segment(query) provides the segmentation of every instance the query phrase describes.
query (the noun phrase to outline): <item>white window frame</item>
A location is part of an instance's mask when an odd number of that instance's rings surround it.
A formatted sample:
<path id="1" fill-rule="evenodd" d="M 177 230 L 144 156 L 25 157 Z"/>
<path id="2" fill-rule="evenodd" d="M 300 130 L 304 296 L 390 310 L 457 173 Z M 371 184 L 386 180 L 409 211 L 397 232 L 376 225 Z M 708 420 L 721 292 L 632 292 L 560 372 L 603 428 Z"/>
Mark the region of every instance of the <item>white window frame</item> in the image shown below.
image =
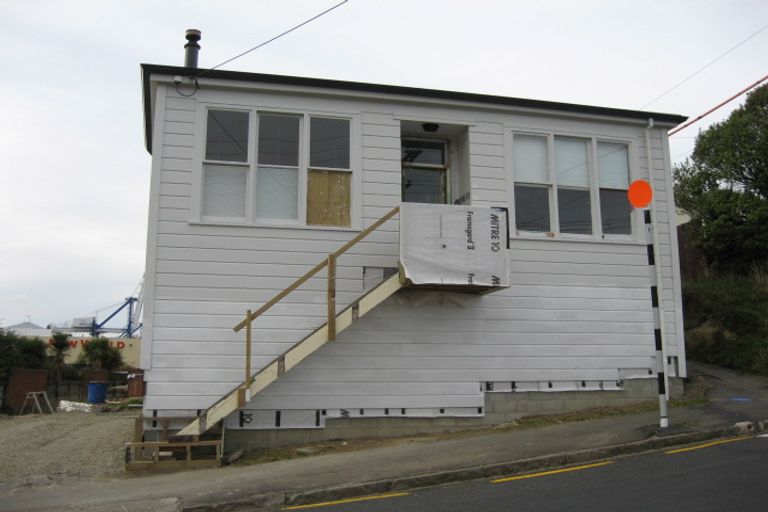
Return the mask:
<path id="1" fill-rule="evenodd" d="M 595 208 L 596 204 L 594 191 L 595 177 L 595 162 L 593 146 L 590 142 L 591 138 L 577 135 L 556 133 L 551 135 L 550 141 L 551 145 L 550 154 L 552 158 L 552 174 L 554 201 L 554 208 L 556 212 L 554 230 L 555 235 L 565 239 L 588 240 L 594 238 L 598 231 L 596 231 L 596 217 Z M 587 187 L 578 187 L 566 185 L 559 187 L 556 165 L 555 146 L 557 137 L 584 140 L 587 151 L 587 174 L 589 182 Z M 558 187 L 566 189 L 577 190 L 588 190 L 590 201 L 591 233 L 587 234 L 581 233 L 565 233 L 560 230 L 559 210 Z M 599 215 L 599 203 L 597 206 Z"/>
<path id="2" fill-rule="evenodd" d="M 641 213 L 637 208 L 632 210 L 630 222 L 631 234 L 603 234 L 600 201 L 599 171 L 597 157 L 597 143 L 602 142 L 627 145 L 628 152 L 629 184 L 639 177 L 636 142 L 632 139 L 624 137 L 608 137 L 600 135 L 547 131 L 537 131 L 512 128 L 505 138 L 508 144 L 507 159 L 510 164 L 509 173 L 511 177 L 509 190 L 510 222 L 519 237 L 528 238 L 549 238 L 590 241 L 601 240 L 609 241 L 642 242 L 641 237 L 642 220 Z M 514 160 L 514 135 L 524 135 L 546 137 L 548 161 L 547 165 L 549 182 L 545 184 L 520 181 L 519 185 L 533 185 L 549 187 L 550 232 L 520 230 L 516 228 L 514 188 L 518 183 L 515 177 Z M 555 157 L 555 137 L 562 137 L 574 139 L 583 139 L 587 144 L 589 188 L 592 234 L 563 233 L 560 231 L 559 212 L 557 190 L 558 186 Z"/>
<path id="3" fill-rule="evenodd" d="M 326 226 L 306 223 L 307 211 L 308 179 L 310 170 L 317 171 L 346 172 L 351 174 L 350 181 L 350 221 L 353 227 L 355 224 L 354 209 L 355 193 L 355 182 L 360 173 L 353 172 L 353 143 L 354 139 L 353 132 L 353 119 L 349 117 L 336 115 L 315 114 L 307 113 L 304 118 L 305 131 L 303 133 L 302 153 L 305 155 L 306 163 L 303 167 L 305 176 L 301 178 L 304 190 L 302 194 L 304 206 L 300 205 L 300 219 L 304 219 L 305 225 L 312 228 L 336 228 L 336 226 Z M 314 117 L 328 119 L 340 119 L 349 121 L 350 142 L 349 169 L 340 168 L 312 166 L 310 161 L 311 151 L 311 119 Z M 341 226 L 337 228 L 345 229 Z M 300 190 L 302 186 L 300 183 Z"/>
<path id="4" fill-rule="evenodd" d="M 362 224 L 362 149 L 361 114 L 331 112 L 270 106 L 236 106 L 228 104 L 199 102 L 196 118 L 197 131 L 195 141 L 198 150 L 194 159 L 189 224 L 287 228 L 340 231 L 360 231 Z M 247 162 L 240 166 L 248 168 L 245 218 L 217 217 L 203 215 L 202 208 L 203 204 L 204 166 L 209 164 L 222 165 L 222 162 L 205 160 L 208 110 L 249 112 L 248 157 Z M 350 226 L 328 226 L 308 224 L 306 219 L 310 146 L 310 117 L 348 120 L 350 124 L 350 169 L 311 167 L 312 170 L 346 172 L 351 173 L 350 198 Z M 259 218 L 255 216 L 255 204 L 258 170 L 258 120 L 260 114 L 293 116 L 299 119 L 298 220 Z M 230 161 L 223 165 L 232 165 Z"/>
<path id="5" fill-rule="evenodd" d="M 517 230 L 516 219 L 515 215 L 514 188 L 517 182 L 514 178 L 515 168 L 511 170 L 512 176 L 511 199 L 510 203 L 513 207 L 510 208 L 510 225 L 520 235 L 537 238 L 542 237 L 551 237 L 555 235 L 558 228 L 557 205 L 553 203 L 557 199 L 554 190 L 554 156 L 553 135 L 548 133 L 541 133 L 526 131 L 516 130 L 511 133 L 509 140 L 510 153 L 507 161 L 511 163 L 511 167 L 514 167 L 514 135 L 536 136 L 545 138 L 547 146 L 547 183 L 534 183 L 523 181 L 520 182 L 521 185 L 538 186 L 543 186 L 547 188 L 549 205 L 549 218 L 550 231 L 545 232 L 524 230 Z"/>
<path id="6" fill-rule="evenodd" d="M 595 175 L 594 194 L 599 199 L 600 184 L 599 183 L 599 175 L 598 152 L 597 147 L 600 142 L 616 144 L 623 144 L 627 146 L 628 169 L 629 173 L 628 178 L 628 186 L 636 179 L 636 170 L 637 166 L 632 164 L 635 162 L 635 144 L 627 140 L 614 139 L 603 137 L 593 137 L 593 149 L 595 160 L 595 167 L 594 171 Z M 605 240 L 623 240 L 628 241 L 637 240 L 643 223 L 638 222 L 639 215 L 635 210 L 639 210 L 633 207 L 630 216 L 630 234 L 606 234 L 602 233 L 602 217 L 600 204 L 597 204 L 598 216 L 598 225 L 601 238 Z"/>
<path id="7" fill-rule="evenodd" d="M 249 189 L 251 200 L 255 202 L 258 184 L 258 169 L 260 165 L 258 161 L 258 139 L 261 115 L 267 115 L 299 118 L 299 142 L 297 168 L 297 219 L 284 219 L 265 217 L 256 217 L 256 207 L 253 207 L 251 219 L 253 224 L 258 225 L 291 226 L 302 226 L 302 221 L 306 216 L 306 157 L 302 141 L 306 138 L 305 132 L 306 116 L 299 114 L 282 111 L 274 111 L 266 109 L 256 109 L 252 114 L 253 123 L 255 128 L 252 136 L 254 148 L 254 162 L 252 170 L 253 182 L 253 187 Z M 287 166 L 265 165 L 263 167 L 276 168 L 288 168 Z M 302 209 L 302 196 L 304 205 Z"/>
<path id="8" fill-rule="evenodd" d="M 202 133 L 200 177 L 200 189 L 197 202 L 198 210 L 197 217 L 213 220 L 223 223 L 242 223 L 247 219 L 252 217 L 252 201 L 250 197 L 250 192 L 252 188 L 253 174 L 251 170 L 253 164 L 254 152 L 253 154 L 254 146 L 252 142 L 254 126 L 253 118 L 249 113 L 248 126 L 247 153 L 247 158 L 245 162 L 210 160 L 206 158 L 207 127 L 209 110 L 237 112 L 243 112 L 248 113 L 248 110 L 233 108 L 214 108 L 205 110 L 200 124 Z M 206 216 L 203 215 L 204 192 L 203 187 L 205 180 L 205 167 L 209 165 L 228 167 L 245 168 L 247 173 L 246 178 L 245 205 L 245 217 Z"/>
<path id="9" fill-rule="evenodd" d="M 401 150 L 403 146 L 403 141 L 421 141 L 441 144 L 443 149 L 443 164 L 425 164 L 421 163 L 417 164 L 403 164 L 401 155 L 401 200 L 402 198 L 402 188 L 404 168 L 431 170 L 443 172 L 443 178 L 444 186 L 442 192 L 444 196 L 444 204 L 448 205 L 453 204 L 451 171 L 450 162 L 450 148 L 449 141 L 445 139 L 406 136 L 401 138 Z"/>

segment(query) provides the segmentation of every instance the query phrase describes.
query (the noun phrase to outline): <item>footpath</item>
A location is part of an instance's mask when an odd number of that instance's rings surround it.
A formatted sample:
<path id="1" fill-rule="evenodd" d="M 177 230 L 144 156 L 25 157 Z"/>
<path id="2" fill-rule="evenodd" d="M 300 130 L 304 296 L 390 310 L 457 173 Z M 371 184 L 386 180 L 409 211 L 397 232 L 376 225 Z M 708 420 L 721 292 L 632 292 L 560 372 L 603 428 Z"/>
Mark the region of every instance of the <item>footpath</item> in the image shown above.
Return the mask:
<path id="1" fill-rule="evenodd" d="M 689 367 L 689 375 L 708 383 L 707 403 L 670 409 L 670 429 L 658 430 L 658 411 L 551 425 L 546 427 L 472 434 L 427 441 L 418 440 L 361 450 L 250 465 L 234 465 L 222 468 L 133 477 L 110 481 L 77 481 L 70 484 L 0 488 L 0 511 L 47 510 L 112 511 L 194 511 L 279 510 L 282 506 L 317 502 L 472 479 L 511 474 L 596 460 L 717 438 L 768 430 L 768 383 L 766 379 L 693 362 Z"/>

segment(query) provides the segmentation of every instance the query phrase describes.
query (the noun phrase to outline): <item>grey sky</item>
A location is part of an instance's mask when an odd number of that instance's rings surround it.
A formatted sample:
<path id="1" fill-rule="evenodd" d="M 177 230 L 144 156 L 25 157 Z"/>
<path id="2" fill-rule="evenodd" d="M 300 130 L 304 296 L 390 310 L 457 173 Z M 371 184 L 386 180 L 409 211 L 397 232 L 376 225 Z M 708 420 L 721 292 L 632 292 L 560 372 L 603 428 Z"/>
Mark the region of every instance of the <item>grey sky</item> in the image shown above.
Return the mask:
<path id="1" fill-rule="evenodd" d="M 200 67 L 211 67 L 335 4 L 334 0 L 194 1 L 88 1 L 0 0 L 0 192 L 0 325 L 10 325 L 28 319 L 40 324 L 68 321 L 119 301 L 131 293 L 143 275 L 150 159 L 143 146 L 139 63 L 182 65 L 185 28 L 202 29 Z M 549 1 L 527 2 L 491 1 L 350 0 L 346 5 L 294 33 L 227 65 L 225 69 L 413 86 L 637 109 L 768 23 L 768 4 L 764 1 Z M 766 30 L 675 91 L 649 106 L 648 110 L 695 116 L 767 73 L 768 34 Z M 672 139 L 671 156 L 684 158 L 698 130 L 728 115 L 738 101 Z"/>

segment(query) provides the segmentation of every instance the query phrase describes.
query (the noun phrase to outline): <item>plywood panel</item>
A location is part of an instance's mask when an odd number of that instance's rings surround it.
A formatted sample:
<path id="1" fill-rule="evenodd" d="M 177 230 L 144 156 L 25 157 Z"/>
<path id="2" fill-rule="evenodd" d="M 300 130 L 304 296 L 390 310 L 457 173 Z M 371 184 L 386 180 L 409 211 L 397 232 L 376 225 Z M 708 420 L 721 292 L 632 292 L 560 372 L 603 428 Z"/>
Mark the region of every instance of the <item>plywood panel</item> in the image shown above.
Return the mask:
<path id="1" fill-rule="evenodd" d="M 351 172 L 309 170 L 308 176 L 307 223 L 313 225 L 342 226 L 350 226 L 350 220 L 351 198 L 350 194 L 351 178 Z"/>

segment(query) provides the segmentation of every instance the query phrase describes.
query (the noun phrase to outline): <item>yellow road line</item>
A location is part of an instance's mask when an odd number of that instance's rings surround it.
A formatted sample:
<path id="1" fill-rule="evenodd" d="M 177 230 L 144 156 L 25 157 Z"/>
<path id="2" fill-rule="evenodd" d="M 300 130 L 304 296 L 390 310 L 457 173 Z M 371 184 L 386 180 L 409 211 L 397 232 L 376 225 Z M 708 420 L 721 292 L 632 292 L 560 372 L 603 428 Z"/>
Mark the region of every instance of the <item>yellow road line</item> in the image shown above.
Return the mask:
<path id="1" fill-rule="evenodd" d="M 282 508 L 282 510 L 296 510 L 313 508 L 336 505 L 370 500 L 385 499 L 410 495 L 408 492 L 399 492 L 397 493 L 392 493 L 359 497 L 312 504 L 291 506 Z"/>
<path id="2" fill-rule="evenodd" d="M 722 444 L 750 439 L 754 436 L 744 436 L 728 439 L 715 441 L 703 444 L 672 450 L 664 452 L 666 454 L 675 454 L 706 448 Z"/>
<path id="3" fill-rule="evenodd" d="M 531 478 L 546 476 L 563 473 L 599 467 L 605 466 L 613 463 L 613 461 L 604 461 L 602 462 L 579 466 L 565 468 L 541 472 L 521 475 L 492 480 L 491 483 L 501 483 Z"/>

